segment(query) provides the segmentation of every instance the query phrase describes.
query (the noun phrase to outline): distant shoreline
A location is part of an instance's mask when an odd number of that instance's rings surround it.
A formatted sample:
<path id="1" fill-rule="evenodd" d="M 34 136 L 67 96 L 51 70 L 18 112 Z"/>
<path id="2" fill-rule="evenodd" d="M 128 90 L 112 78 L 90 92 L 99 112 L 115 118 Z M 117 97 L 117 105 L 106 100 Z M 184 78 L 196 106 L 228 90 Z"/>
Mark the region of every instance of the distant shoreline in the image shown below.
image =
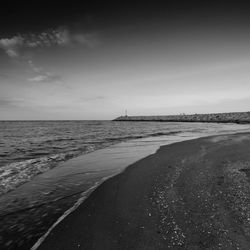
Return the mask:
<path id="1" fill-rule="evenodd" d="M 200 114 L 194 114 L 188 115 L 184 114 L 176 115 L 171 115 L 149 116 L 121 116 L 114 119 L 113 121 L 131 121 L 144 122 L 148 121 L 165 122 L 196 122 L 217 123 L 229 123 L 246 124 L 250 123 L 250 112 L 232 112 L 228 113 L 222 113 Z"/>

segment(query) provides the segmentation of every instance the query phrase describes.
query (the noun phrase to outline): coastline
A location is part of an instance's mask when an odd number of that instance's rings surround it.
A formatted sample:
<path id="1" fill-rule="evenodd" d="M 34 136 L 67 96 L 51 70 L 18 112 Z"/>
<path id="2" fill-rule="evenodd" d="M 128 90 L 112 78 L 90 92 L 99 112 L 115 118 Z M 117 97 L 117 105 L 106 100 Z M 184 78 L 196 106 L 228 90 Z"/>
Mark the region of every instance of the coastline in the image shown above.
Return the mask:
<path id="1" fill-rule="evenodd" d="M 38 249 L 163 249 L 177 247 L 192 247 L 192 249 L 199 249 L 203 247 L 217 247 L 216 249 L 231 247 L 242 249 L 248 249 L 250 245 L 248 232 L 250 213 L 244 199 L 250 191 L 248 176 L 250 169 L 250 158 L 249 154 L 250 138 L 250 133 L 240 133 L 238 134 L 213 136 L 186 141 L 161 147 L 156 153 L 138 161 L 128 167 L 121 173 L 109 179 L 99 186 L 74 212 L 70 214 L 59 224 L 55 227 Z M 244 197 L 238 196 L 239 191 Z M 244 205 L 245 211 L 240 210 Z"/>
<path id="2" fill-rule="evenodd" d="M 65 213 L 74 209 L 75 205 L 84 201 L 89 194 L 87 190 L 91 190 L 103 182 L 104 179 L 121 172 L 129 165 L 148 155 L 153 153 L 158 149 L 160 145 L 165 145 L 180 140 L 186 140 L 197 136 L 188 134 L 183 137 L 175 136 L 170 135 L 148 138 L 143 138 L 120 143 L 94 152 L 71 159 L 58 167 L 37 176 L 32 180 L 24 184 L 15 190 L 0 197 L 1 216 L 1 233 L 0 244 L 3 249 L 28 249 L 32 247 L 38 239 L 44 235 L 59 220 L 65 217 Z"/>

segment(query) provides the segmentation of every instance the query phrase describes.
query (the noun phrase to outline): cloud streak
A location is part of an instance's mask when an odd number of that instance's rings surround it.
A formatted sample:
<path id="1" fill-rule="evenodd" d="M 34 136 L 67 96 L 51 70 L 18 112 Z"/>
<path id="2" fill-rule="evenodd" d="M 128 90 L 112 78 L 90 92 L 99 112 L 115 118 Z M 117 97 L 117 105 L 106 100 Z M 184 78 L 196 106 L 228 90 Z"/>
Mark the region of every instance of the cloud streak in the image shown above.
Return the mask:
<path id="1" fill-rule="evenodd" d="M 31 82 L 38 83 L 61 83 L 61 77 L 57 75 L 54 75 L 48 72 L 44 72 L 44 73 L 31 78 L 29 78 L 30 83 Z"/>
<path id="2" fill-rule="evenodd" d="M 50 72 L 45 71 L 43 68 L 39 67 L 36 66 L 30 58 L 28 61 L 28 64 L 31 69 L 34 73 L 35 76 L 32 77 L 28 79 L 29 82 L 38 83 L 62 83 L 62 80 L 60 76 L 55 74 L 53 74 Z"/>
<path id="3" fill-rule="evenodd" d="M 7 97 L 3 98 L 5 97 L 0 97 L 0 107 L 12 107 L 14 108 L 25 107 L 29 104 L 26 99 L 20 98 L 15 98 L 9 97 L 9 98 Z"/>
<path id="4" fill-rule="evenodd" d="M 27 49 L 46 48 L 56 46 L 67 47 L 75 44 L 84 46 L 89 47 L 94 47 L 98 42 L 97 35 L 88 33 L 76 32 L 70 31 L 70 29 L 60 27 L 56 29 L 52 29 L 39 33 L 25 34 L 14 36 L 10 38 L 0 38 L 0 48 L 4 50 L 8 56 L 12 58 L 16 58 L 21 55 L 21 51 Z"/>
<path id="5" fill-rule="evenodd" d="M 14 60 L 24 63 L 32 70 L 34 76 L 28 79 L 29 82 L 38 83 L 61 83 L 61 77 L 34 65 L 31 55 L 27 56 L 27 51 L 31 51 L 40 48 L 60 47 L 64 48 L 69 47 L 76 45 L 81 46 L 85 46 L 90 48 L 96 46 L 97 42 L 97 35 L 95 34 L 71 31 L 70 29 L 63 27 L 58 27 L 60 28 L 47 30 L 39 33 L 20 34 L 9 38 L 0 38 L 0 49 L 4 50 L 7 55 Z"/>
<path id="6" fill-rule="evenodd" d="M 22 46 L 23 46 L 23 42 L 24 42 L 22 37 L 20 36 L 15 36 L 11 38 L 4 38 L 0 39 L 0 48 L 4 50 L 8 56 L 14 58 L 19 56 L 18 49 L 19 48 Z"/>

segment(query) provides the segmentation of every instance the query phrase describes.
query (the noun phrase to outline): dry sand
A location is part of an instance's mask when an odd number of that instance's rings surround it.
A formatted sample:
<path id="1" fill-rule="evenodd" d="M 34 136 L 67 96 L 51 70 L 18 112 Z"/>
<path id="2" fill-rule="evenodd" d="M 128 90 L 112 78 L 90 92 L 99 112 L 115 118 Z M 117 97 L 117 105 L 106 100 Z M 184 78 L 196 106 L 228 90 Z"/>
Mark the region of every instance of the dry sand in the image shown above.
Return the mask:
<path id="1" fill-rule="evenodd" d="M 233 135 L 210 137 L 183 142 L 161 147 L 156 154 L 147 157 L 130 166 L 122 173 L 110 179 L 97 188 L 83 204 L 56 227 L 38 249 L 68 249 L 96 249 L 100 250 L 137 249 L 250 249 L 250 185 L 249 181 L 250 175 L 250 134 Z"/>

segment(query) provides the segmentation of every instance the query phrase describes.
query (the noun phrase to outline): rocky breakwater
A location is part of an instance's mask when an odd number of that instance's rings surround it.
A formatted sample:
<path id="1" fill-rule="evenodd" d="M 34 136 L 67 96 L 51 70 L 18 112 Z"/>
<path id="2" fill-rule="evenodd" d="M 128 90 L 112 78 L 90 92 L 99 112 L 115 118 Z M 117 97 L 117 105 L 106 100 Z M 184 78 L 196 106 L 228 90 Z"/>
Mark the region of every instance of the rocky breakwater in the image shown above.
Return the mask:
<path id="1" fill-rule="evenodd" d="M 150 116 L 121 116 L 113 120 L 116 121 L 149 121 L 170 122 L 206 122 L 227 123 L 239 123 L 241 124 L 246 123 L 250 123 L 250 112 L 233 112 L 229 113 L 222 113 L 200 114 L 194 114 L 188 115 L 184 114 L 176 115 L 172 115 Z"/>

